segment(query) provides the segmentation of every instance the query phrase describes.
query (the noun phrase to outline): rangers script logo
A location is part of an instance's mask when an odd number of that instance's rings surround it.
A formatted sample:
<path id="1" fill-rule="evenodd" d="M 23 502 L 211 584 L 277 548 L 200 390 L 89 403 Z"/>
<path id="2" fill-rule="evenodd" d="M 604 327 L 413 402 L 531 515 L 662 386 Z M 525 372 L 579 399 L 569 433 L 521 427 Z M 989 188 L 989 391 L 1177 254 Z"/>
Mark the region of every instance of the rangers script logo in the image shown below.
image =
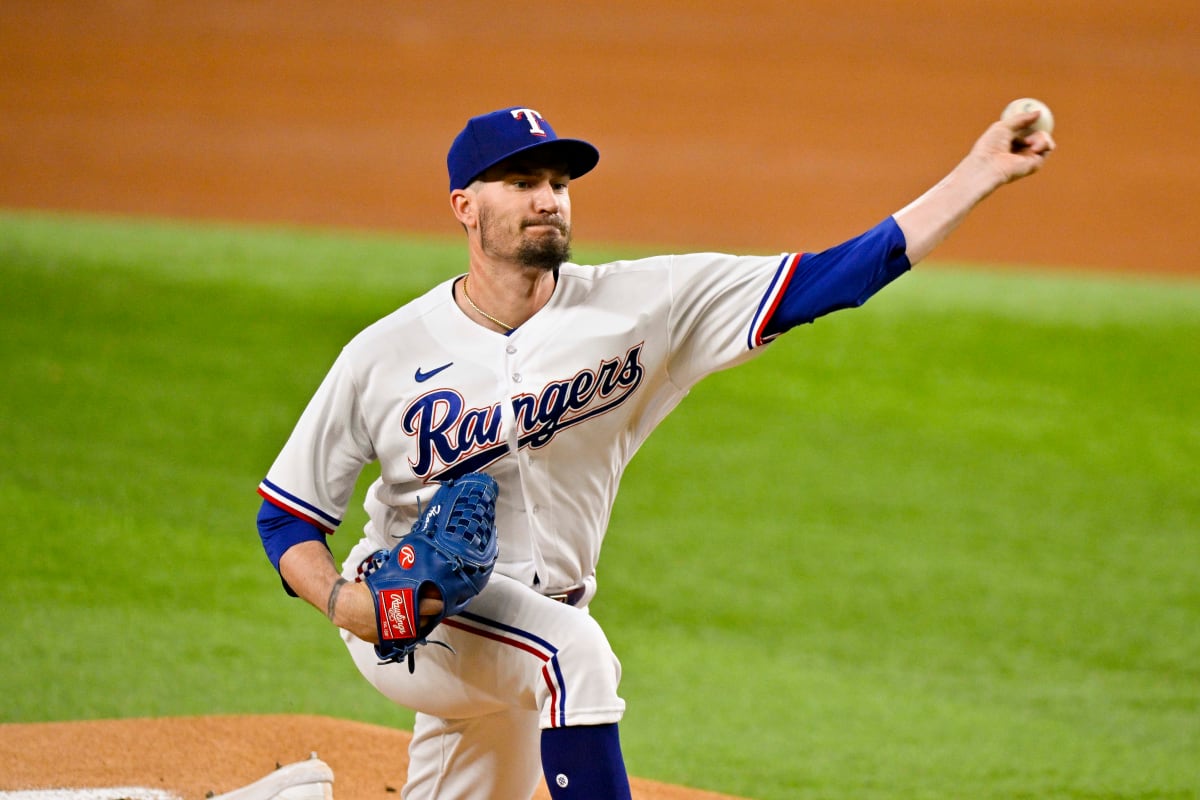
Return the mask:
<path id="1" fill-rule="evenodd" d="M 501 403 L 483 408 L 467 408 L 463 396 L 451 388 L 432 391 L 416 399 L 405 411 L 402 422 L 404 433 L 416 439 L 416 459 L 409 459 L 414 473 L 423 478 L 446 479 L 481 470 L 508 453 L 509 445 L 501 440 Z M 642 383 L 646 371 L 640 361 L 643 342 L 631 348 L 624 356 L 602 361 L 595 370 L 582 370 L 571 377 L 547 383 L 538 394 L 519 395 L 510 400 L 516 421 L 519 448 L 545 446 L 562 430 L 601 415 L 624 403 Z"/>

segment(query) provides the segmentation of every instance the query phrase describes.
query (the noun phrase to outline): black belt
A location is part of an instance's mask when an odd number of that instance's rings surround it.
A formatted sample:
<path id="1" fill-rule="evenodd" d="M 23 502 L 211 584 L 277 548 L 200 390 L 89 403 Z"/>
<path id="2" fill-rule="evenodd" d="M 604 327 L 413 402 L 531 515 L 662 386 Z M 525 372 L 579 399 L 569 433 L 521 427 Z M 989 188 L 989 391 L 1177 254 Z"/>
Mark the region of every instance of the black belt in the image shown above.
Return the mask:
<path id="1" fill-rule="evenodd" d="M 576 588 L 557 593 L 551 593 L 544 595 L 553 600 L 572 606 L 576 606 L 584 597 L 586 593 L 586 586 L 581 586 Z"/>

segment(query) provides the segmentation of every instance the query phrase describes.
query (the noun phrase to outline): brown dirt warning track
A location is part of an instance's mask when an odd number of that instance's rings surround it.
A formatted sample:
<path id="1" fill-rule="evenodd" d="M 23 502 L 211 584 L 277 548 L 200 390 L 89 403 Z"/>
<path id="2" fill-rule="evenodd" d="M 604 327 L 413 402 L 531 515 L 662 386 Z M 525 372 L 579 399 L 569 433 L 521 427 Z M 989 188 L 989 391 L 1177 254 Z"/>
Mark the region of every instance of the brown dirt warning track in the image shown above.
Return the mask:
<path id="1" fill-rule="evenodd" d="M 444 155 L 449 142 L 471 114 L 520 103 L 541 109 L 561 133 L 595 141 L 603 154 L 600 167 L 573 191 L 578 241 L 763 252 L 821 248 L 857 233 L 902 206 L 943 174 L 1010 99 L 1039 96 L 1056 111 L 1060 149 L 1043 175 L 994 196 L 938 253 L 938 259 L 1200 274 L 1187 243 L 1200 223 L 1200 46 L 1200 14 L 1191 0 L 1064 0 L 1030 9 L 996 1 L 740 0 L 619 0 L 512 6 L 480 0 L 332 3 L 307 0 L 180 2 L 137 0 L 7 0 L 0 24 L 0 206 L 344 226 L 459 235 L 446 202 Z"/>
<path id="2" fill-rule="evenodd" d="M 1038 96 L 1055 109 L 1059 148 L 1044 173 L 993 196 L 936 255 L 937 260 L 1200 276 L 1189 242 L 1200 225 L 1200 47 L 1200 16 L 1191 0 L 1064 0 L 1035 8 L 1000 2 L 817 0 L 810 2 L 667 0 L 534 4 L 369 0 L 345 5 L 306 0 L 175 2 L 141 0 L 8 0 L 0 19 L 0 207 L 338 227 L 458 235 L 446 203 L 443 155 L 469 115 L 518 103 L 541 109 L 561 134 L 588 137 L 603 152 L 599 169 L 573 187 L 577 241 L 762 252 L 820 249 L 845 239 L 899 208 L 944 174 L 1011 98 Z M 269 716 L 0 725 L 0 790 L 65 785 L 143 785 L 176 791 L 189 800 L 236 787 L 315 750 L 335 767 L 339 800 L 394 796 L 402 780 L 406 733 L 324 718 Z M 716 797 L 638 781 L 638 798 Z"/>

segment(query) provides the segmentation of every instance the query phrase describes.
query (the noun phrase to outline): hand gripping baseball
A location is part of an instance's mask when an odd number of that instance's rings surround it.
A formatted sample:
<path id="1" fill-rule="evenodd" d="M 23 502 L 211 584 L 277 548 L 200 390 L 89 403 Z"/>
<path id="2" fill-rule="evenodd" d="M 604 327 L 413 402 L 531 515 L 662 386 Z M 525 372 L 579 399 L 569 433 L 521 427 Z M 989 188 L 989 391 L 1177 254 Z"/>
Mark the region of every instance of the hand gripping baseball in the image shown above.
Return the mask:
<path id="1" fill-rule="evenodd" d="M 498 553 L 495 525 L 495 504 L 498 494 L 497 483 L 484 473 L 471 473 L 441 485 L 408 534 L 392 550 L 379 550 L 365 560 L 361 570 L 374 602 L 379 643 L 374 647 L 382 663 L 408 661 L 410 672 L 414 669 L 414 652 L 443 619 L 461 612 L 484 587 L 491 576 Z M 419 600 L 432 588 L 436 589 L 444 606 L 440 611 L 423 619 L 419 612 Z"/>
<path id="2" fill-rule="evenodd" d="M 989 163 L 998 175 L 1000 184 L 1011 182 L 1031 174 L 1043 166 L 1046 159 L 1055 148 L 1055 141 L 1048 130 L 1030 128 L 1038 119 L 1038 111 L 1013 114 L 991 125 L 974 145 L 971 154 L 982 161 Z"/>

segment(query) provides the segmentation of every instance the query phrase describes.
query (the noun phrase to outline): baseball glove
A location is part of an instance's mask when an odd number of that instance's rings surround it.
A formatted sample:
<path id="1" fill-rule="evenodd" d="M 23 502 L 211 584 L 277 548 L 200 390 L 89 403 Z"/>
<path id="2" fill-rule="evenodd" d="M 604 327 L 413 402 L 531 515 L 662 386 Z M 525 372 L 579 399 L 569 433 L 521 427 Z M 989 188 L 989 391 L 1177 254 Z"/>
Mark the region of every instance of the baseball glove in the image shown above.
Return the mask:
<path id="1" fill-rule="evenodd" d="M 461 612 L 484 587 L 492 574 L 498 551 L 495 526 L 495 504 L 498 494 L 497 483 L 484 473 L 470 473 L 441 485 L 410 531 L 393 549 L 376 551 L 363 562 L 360 571 L 374 601 L 379 642 L 374 649 L 383 664 L 407 659 L 410 672 L 414 669 L 414 650 L 427 643 L 427 637 L 443 619 Z M 443 604 L 442 610 L 421 624 L 419 605 L 423 590 L 428 597 L 428 587 L 436 587 Z"/>

